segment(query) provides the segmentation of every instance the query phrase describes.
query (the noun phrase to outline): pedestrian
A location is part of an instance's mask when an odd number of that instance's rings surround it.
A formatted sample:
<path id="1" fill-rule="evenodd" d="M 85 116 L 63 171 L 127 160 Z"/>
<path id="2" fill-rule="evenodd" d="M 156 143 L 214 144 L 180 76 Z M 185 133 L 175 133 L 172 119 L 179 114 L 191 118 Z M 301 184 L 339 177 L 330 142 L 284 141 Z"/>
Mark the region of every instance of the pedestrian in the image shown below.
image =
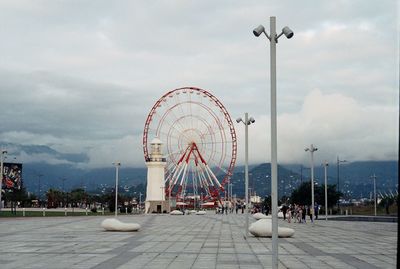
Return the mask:
<path id="1" fill-rule="evenodd" d="M 314 215 L 313 217 L 314 212 L 313 214 L 314 209 L 312 205 L 311 204 L 308 208 L 308 213 L 311 223 L 313 223 L 313 219 Z"/>
<path id="2" fill-rule="evenodd" d="M 286 220 L 286 218 L 287 206 L 284 204 L 281 209 L 281 210 L 283 214 L 283 219 Z"/>
<path id="3" fill-rule="evenodd" d="M 318 217 L 319 211 L 318 213 L 319 209 L 319 206 L 316 202 L 314 208 L 315 219 L 316 219 L 317 221 Z"/>
<path id="4" fill-rule="evenodd" d="M 287 216 L 288 223 L 291 223 L 292 214 L 290 208 L 287 213 L 288 213 L 288 218 Z"/>
<path id="5" fill-rule="evenodd" d="M 306 208 L 305 206 L 301 206 L 301 213 L 302 221 L 300 222 L 305 223 L 306 223 Z"/>

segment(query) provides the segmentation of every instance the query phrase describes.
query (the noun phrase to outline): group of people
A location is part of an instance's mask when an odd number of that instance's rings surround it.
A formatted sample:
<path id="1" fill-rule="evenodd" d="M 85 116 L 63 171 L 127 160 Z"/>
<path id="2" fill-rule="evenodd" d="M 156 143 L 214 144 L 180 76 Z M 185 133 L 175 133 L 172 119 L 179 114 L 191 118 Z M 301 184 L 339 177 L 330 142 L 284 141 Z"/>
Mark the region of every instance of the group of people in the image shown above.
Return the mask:
<path id="1" fill-rule="evenodd" d="M 227 201 L 225 202 L 224 202 L 217 207 L 216 208 L 216 214 L 225 214 L 232 213 L 235 211 L 237 215 L 240 211 L 242 215 L 245 211 L 246 206 L 244 202 L 234 202 L 232 203 Z"/>
<path id="2" fill-rule="evenodd" d="M 286 205 L 284 204 L 281 208 L 281 210 L 280 210 L 283 214 L 283 219 L 288 221 L 290 224 L 292 220 L 292 218 L 296 224 L 296 222 L 301 223 L 306 223 L 306 216 L 309 216 L 310 221 L 313 222 L 314 219 L 318 219 L 319 205 L 315 203 L 314 208 L 310 206 L 294 204 L 292 205 Z"/>
<path id="3" fill-rule="evenodd" d="M 288 204 L 290 205 L 283 204 L 280 209 L 283 215 L 283 219 L 291 224 L 292 220 L 296 223 L 306 223 L 306 216 L 309 216 L 310 221 L 313 222 L 313 220 L 318 219 L 319 205 L 316 203 L 313 209 L 311 206 L 295 204 Z M 216 214 L 226 214 L 236 212 L 237 215 L 240 211 L 243 214 L 245 211 L 246 207 L 245 203 L 241 202 L 237 202 L 231 203 L 226 201 L 219 205 L 216 209 Z M 252 215 L 258 212 L 264 213 L 262 214 L 269 215 L 270 209 L 267 205 L 263 207 L 259 206 L 254 206 L 251 211 Z"/>

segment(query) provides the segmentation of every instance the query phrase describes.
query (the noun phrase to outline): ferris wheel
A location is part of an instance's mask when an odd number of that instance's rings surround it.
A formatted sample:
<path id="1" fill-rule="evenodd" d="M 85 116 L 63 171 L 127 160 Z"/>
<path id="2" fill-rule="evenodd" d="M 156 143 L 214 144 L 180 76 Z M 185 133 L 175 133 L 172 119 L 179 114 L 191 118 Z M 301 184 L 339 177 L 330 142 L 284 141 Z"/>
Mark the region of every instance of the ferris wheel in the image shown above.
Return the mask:
<path id="1" fill-rule="evenodd" d="M 223 105 L 214 95 L 203 89 L 192 87 L 184 87 L 167 92 L 156 102 L 150 111 L 145 124 L 143 138 L 143 146 L 145 161 L 149 160 L 150 142 L 156 137 L 164 143 L 164 154 L 167 162 L 165 170 L 165 197 L 175 197 L 176 201 L 181 201 L 187 196 L 192 195 L 204 201 L 214 201 L 218 199 L 220 192 L 224 190 L 224 185 L 229 182 L 232 175 L 237 155 L 237 144 L 236 135 L 233 123 L 228 112 Z"/>

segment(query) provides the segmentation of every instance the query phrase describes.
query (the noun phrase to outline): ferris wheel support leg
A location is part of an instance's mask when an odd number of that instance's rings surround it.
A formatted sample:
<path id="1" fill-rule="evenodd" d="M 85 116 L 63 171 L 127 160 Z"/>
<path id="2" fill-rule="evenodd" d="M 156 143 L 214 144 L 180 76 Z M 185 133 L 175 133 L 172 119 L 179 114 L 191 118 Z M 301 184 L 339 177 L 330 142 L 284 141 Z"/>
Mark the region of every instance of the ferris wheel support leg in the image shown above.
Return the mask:
<path id="1" fill-rule="evenodd" d="M 209 167 L 210 166 L 206 165 L 206 169 L 208 170 L 215 182 L 218 187 L 221 187 L 221 185 L 216 177 L 212 171 Z"/>

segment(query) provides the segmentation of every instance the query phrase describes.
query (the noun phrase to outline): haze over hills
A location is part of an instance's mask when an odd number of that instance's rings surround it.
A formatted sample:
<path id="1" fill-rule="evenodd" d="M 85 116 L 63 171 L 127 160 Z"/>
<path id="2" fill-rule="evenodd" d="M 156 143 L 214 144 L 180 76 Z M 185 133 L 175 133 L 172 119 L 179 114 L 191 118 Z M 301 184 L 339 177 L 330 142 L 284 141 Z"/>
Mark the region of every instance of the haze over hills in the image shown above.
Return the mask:
<path id="1" fill-rule="evenodd" d="M 83 187 L 90 191 L 105 189 L 114 185 L 115 177 L 115 169 L 111 163 L 109 167 L 94 168 L 86 167 L 87 156 L 83 154 L 69 154 L 61 153 L 48 146 L 39 146 L 19 145 L 8 143 L 1 143 L 8 151 L 6 162 L 23 162 L 23 183 L 27 190 L 38 194 L 40 178 L 40 187 L 42 195 L 49 188 L 69 190 L 73 188 Z M 339 168 L 340 178 L 340 190 L 348 196 L 355 198 L 368 197 L 373 189 L 373 181 L 371 177 L 374 173 L 377 177 L 377 191 L 383 193 L 396 192 L 398 185 L 398 161 L 357 161 L 341 163 Z M 279 185 L 279 195 L 289 195 L 293 189 L 303 182 L 310 180 L 310 168 L 292 163 L 291 165 L 279 165 L 278 169 Z M 270 175 L 270 163 L 249 166 L 249 188 L 261 196 L 269 195 L 271 186 Z M 137 186 L 146 182 L 147 170 L 144 166 L 136 168 L 127 167 L 122 164 L 119 175 L 121 187 Z M 244 197 L 244 166 L 236 166 L 231 181 L 233 185 L 233 193 L 240 197 Z M 337 166 L 335 162 L 328 165 L 328 184 L 337 184 Z M 319 184 L 323 184 L 324 178 L 324 169 L 321 164 L 315 163 L 315 181 Z"/>
<path id="2" fill-rule="evenodd" d="M 62 189 L 64 183 L 64 189 L 68 190 L 79 187 L 83 187 L 90 191 L 96 190 L 106 187 L 112 187 L 115 183 L 115 168 L 111 166 L 107 168 L 100 168 L 88 170 L 79 169 L 67 164 L 50 165 L 45 163 L 28 163 L 23 165 L 23 173 L 24 185 L 29 192 L 38 193 L 38 175 L 42 175 L 41 180 L 41 189 L 42 193 L 49 188 L 55 188 Z M 398 181 L 398 161 L 381 161 L 379 162 L 355 162 L 340 166 L 340 187 L 343 192 L 354 198 L 369 197 L 370 193 L 373 189 L 373 181 L 370 177 L 374 172 L 377 177 L 377 191 L 383 193 L 396 192 Z M 279 165 L 278 169 L 279 187 L 279 195 L 290 195 L 291 191 L 303 182 L 310 181 L 310 173 L 309 169 L 303 167 L 301 175 L 301 165 Z M 251 166 L 249 170 L 249 188 L 257 193 L 257 195 L 264 196 L 270 194 L 270 163 Z M 120 186 L 136 186 L 140 184 L 146 184 L 147 168 L 125 168 L 122 166 L 119 174 Z M 244 166 L 237 166 L 231 180 L 233 184 L 233 193 L 240 197 L 244 196 Z M 337 184 L 337 166 L 330 166 L 328 170 L 328 184 Z M 315 181 L 319 184 L 323 184 L 324 176 L 323 167 L 317 166 L 315 169 Z"/>

